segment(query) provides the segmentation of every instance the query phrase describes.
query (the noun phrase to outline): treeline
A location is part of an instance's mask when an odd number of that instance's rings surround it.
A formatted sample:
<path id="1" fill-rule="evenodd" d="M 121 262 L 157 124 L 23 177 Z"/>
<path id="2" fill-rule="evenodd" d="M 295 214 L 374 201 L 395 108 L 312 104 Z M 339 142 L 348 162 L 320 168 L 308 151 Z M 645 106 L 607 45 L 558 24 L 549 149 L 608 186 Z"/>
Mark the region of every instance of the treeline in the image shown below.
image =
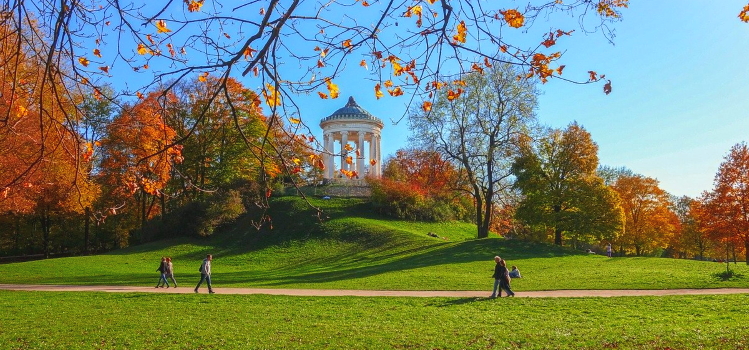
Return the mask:
<path id="1" fill-rule="evenodd" d="M 522 71 L 509 65 L 496 65 L 479 72 L 467 73 L 444 93 L 436 94 L 435 103 L 425 108 L 415 108 L 410 112 L 411 146 L 386 161 L 383 179 L 372 179 L 374 206 L 380 212 L 406 219 L 425 220 L 467 220 L 478 224 L 477 238 L 485 237 L 491 232 L 510 238 L 540 241 L 599 251 L 611 243 L 618 255 L 687 257 L 691 258 L 744 259 L 749 246 L 749 153 L 745 143 L 736 145 L 719 169 L 713 190 L 705 192 L 700 198 L 674 197 L 659 187 L 658 180 L 625 169 L 599 165 L 598 147 L 587 130 L 574 122 L 563 129 L 548 128 L 538 124 L 535 115 L 538 93 L 535 82 L 523 77 Z"/>

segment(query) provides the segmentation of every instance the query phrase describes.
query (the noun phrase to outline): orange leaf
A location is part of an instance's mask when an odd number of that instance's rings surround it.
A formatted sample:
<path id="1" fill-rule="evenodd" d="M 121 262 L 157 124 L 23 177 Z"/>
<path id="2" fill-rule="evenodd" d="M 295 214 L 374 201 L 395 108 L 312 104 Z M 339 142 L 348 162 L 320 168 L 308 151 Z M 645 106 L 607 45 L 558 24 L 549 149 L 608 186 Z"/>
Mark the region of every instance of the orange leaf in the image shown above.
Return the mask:
<path id="1" fill-rule="evenodd" d="M 353 160 L 352 156 L 348 156 L 348 158 L 347 156 L 345 162 L 350 165 L 353 164 Z"/>
<path id="2" fill-rule="evenodd" d="M 605 85 L 604 84 L 603 90 L 606 95 L 610 94 L 612 90 L 611 82 L 609 79 Z"/>
<path id="3" fill-rule="evenodd" d="M 318 60 L 317 63 L 317 67 L 319 68 L 323 68 L 325 65 L 323 61 L 322 60 Z"/>
<path id="4" fill-rule="evenodd" d="M 450 101 L 452 101 L 458 98 L 463 91 L 463 89 L 459 88 L 455 91 L 451 90 L 448 91 L 447 99 Z"/>
<path id="5" fill-rule="evenodd" d="M 359 64 L 360 66 L 366 68 L 364 69 L 368 69 L 368 68 L 367 64 L 365 60 L 361 60 Z"/>
<path id="6" fill-rule="evenodd" d="M 558 75 L 562 75 L 562 72 L 565 67 L 565 65 L 560 65 L 556 70 Z"/>
<path id="7" fill-rule="evenodd" d="M 143 43 L 139 43 L 137 47 L 137 50 L 138 54 L 143 55 L 150 52 L 150 51 Z"/>
<path id="8" fill-rule="evenodd" d="M 375 166 L 373 165 L 377 164 L 377 161 L 374 159 L 370 159 L 370 165 Z"/>
<path id="9" fill-rule="evenodd" d="M 246 60 L 249 60 L 249 58 L 253 58 L 254 54 L 257 51 L 251 48 L 252 47 L 247 47 L 244 51 L 244 56 Z"/>
<path id="10" fill-rule="evenodd" d="M 99 49 L 94 49 L 93 52 L 94 55 L 100 58 L 102 57 L 101 53 Z"/>
<path id="11" fill-rule="evenodd" d="M 203 4 L 204 0 L 198 1 L 193 0 L 189 2 L 188 7 L 188 11 L 191 12 L 199 12 Z"/>
<path id="12" fill-rule="evenodd" d="M 351 48 L 352 46 L 351 39 L 348 39 L 342 42 L 342 46 L 345 48 Z"/>
<path id="13" fill-rule="evenodd" d="M 328 99 L 328 95 L 324 93 L 320 92 L 318 92 L 319 97 L 322 99 Z"/>
<path id="14" fill-rule="evenodd" d="M 142 93 L 138 92 L 136 92 L 136 95 L 138 99 L 143 99 L 144 97 L 144 95 Z"/>
<path id="15" fill-rule="evenodd" d="M 598 74 L 594 71 L 589 71 L 589 81 L 596 81 L 598 80 L 597 75 Z"/>
<path id="16" fill-rule="evenodd" d="M 207 72 L 205 72 L 198 76 L 198 80 L 201 82 L 206 82 L 209 75 L 209 73 Z"/>
<path id="17" fill-rule="evenodd" d="M 524 22 L 524 17 L 521 13 L 514 9 L 504 11 L 500 10 L 499 12 L 504 16 L 504 20 L 513 28 L 519 28 L 523 26 Z"/>
<path id="18" fill-rule="evenodd" d="M 80 64 L 81 64 L 85 67 L 87 67 L 89 63 L 89 61 L 84 57 L 80 57 L 78 60 Z"/>
<path id="19" fill-rule="evenodd" d="M 738 17 L 742 22 L 749 23 L 749 4 L 745 6 L 744 7 L 740 13 L 739 13 Z"/>
<path id="20" fill-rule="evenodd" d="M 424 101 L 422 105 L 422 109 L 426 112 L 427 112 L 431 111 L 432 105 L 432 103 L 428 101 Z"/>
<path id="21" fill-rule="evenodd" d="M 164 33 L 171 32 L 171 30 L 167 28 L 166 23 L 164 20 L 161 20 L 157 21 L 155 25 L 156 25 L 157 31 L 159 33 Z"/>
<path id="22" fill-rule="evenodd" d="M 109 73 L 109 67 L 107 66 L 100 66 L 99 69 L 104 72 L 107 73 Z"/>

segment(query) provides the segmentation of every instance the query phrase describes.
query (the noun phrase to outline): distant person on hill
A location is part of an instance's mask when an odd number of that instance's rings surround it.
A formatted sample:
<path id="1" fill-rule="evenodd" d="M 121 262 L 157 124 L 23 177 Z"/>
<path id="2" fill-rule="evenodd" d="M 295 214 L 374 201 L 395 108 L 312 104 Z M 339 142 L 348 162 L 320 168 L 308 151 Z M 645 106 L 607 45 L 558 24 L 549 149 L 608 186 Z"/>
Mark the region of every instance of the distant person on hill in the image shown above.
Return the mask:
<path id="1" fill-rule="evenodd" d="M 201 278 L 194 290 L 195 293 L 198 293 L 198 289 L 203 282 L 203 281 L 207 281 L 207 286 L 210 294 L 213 294 L 215 292 L 212 290 L 211 279 L 211 267 L 212 255 L 208 254 L 200 266 L 199 270 L 201 274 Z"/>
<path id="2" fill-rule="evenodd" d="M 173 272 L 173 266 L 170 256 L 166 258 L 167 263 L 167 267 L 165 275 L 166 278 L 170 279 L 173 283 L 175 288 L 177 287 L 177 283 L 174 277 Z"/>
<path id="3" fill-rule="evenodd" d="M 611 243 L 608 243 L 606 249 L 606 253 L 608 258 L 612 257 L 612 248 Z"/>
<path id="4" fill-rule="evenodd" d="M 520 272 L 516 266 L 512 266 L 512 270 L 509 272 L 509 276 L 512 278 L 522 278 Z"/>
<path id="5" fill-rule="evenodd" d="M 155 288 L 164 287 L 164 285 L 169 286 L 166 277 L 167 265 L 167 261 L 165 257 L 163 257 L 162 256 L 160 265 L 158 269 L 156 270 L 160 272 L 160 278 Z"/>

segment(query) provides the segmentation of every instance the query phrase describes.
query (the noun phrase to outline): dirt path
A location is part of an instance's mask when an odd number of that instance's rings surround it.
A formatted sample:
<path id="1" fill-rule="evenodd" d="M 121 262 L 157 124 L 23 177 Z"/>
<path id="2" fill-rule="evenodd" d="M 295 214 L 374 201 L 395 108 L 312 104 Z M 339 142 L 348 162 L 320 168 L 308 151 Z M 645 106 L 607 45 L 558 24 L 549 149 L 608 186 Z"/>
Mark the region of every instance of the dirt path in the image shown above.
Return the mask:
<path id="1" fill-rule="evenodd" d="M 342 290 L 320 289 L 278 289 L 256 288 L 224 288 L 218 287 L 214 289 L 217 294 L 256 294 L 302 296 L 352 296 L 375 297 L 442 297 L 475 298 L 488 297 L 492 291 L 397 291 L 375 290 Z M 749 294 L 749 288 L 726 288 L 724 289 L 681 289 L 659 290 L 567 290 L 545 291 L 516 291 L 516 297 L 601 297 L 634 296 L 694 295 L 737 294 Z M 67 292 L 78 291 L 113 292 L 118 293 L 142 292 L 159 293 L 193 293 L 193 286 L 174 288 L 161 288 L 130 286 L 86 286 L 64 285 L 28 285 L 0 284 L 0 290 L 39 291 L 63 291 Z M 207 294 L 207 289 L 203 286 L 199 292 Z"/>

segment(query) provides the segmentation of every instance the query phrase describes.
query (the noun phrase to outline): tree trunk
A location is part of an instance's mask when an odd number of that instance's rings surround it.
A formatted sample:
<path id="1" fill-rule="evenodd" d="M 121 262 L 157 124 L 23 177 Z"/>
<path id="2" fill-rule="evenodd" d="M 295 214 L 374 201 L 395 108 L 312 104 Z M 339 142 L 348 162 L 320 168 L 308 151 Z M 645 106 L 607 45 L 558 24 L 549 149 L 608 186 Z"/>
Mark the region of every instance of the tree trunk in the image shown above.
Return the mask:
<path id="1" fill-rule="evenodd" d="M 41 218 L 41 223 L 43 235 L 43 250 L 44 258 L 46 259 L 50 257 L 50 230 L 51 220 L 48 212 L 45 208 L 43 210 Z"/>
<path id="2" fill-rule="evenodd" d="M 484 231 L 484 213 L 483 208 L 484 204 L 483 201 L 479 195 L 475 196 L 476 200 L 476 216 L 477 234 L 477 238 L 484 238 L 488 237 L 488 231 Z"/>
<path id="3" fill-rule="evenodd" d="M 89 206 L 85 207 L 84 216 L 85 214 L 84 223 L 85 221 L 84 228 L 84 255 L 88 255 L 89 253 L 89 245 L 90 223 L 90 217 L 91 213 L 90 208 Z"/>
<path id="4" fill-rule="evenodd" d="M 562 236 L 563 230 L 558 226 L 560 226 L 558 222 L 555 222 L 555 234 L 554 241 L 555 245 L 562 246 L 563 244 Z M 554 205 L 553 208 L 555 215 L 555 219 L 556 221 L 559 215 L 558 215 L 561 211 L 561 205 Z"/>
<path id="5" fill-rule="evenodd" d="M 744 244 L 745 242 L 745 261 L 748 266 L 749 264 L 749 239 L 745 239 Z"/>

